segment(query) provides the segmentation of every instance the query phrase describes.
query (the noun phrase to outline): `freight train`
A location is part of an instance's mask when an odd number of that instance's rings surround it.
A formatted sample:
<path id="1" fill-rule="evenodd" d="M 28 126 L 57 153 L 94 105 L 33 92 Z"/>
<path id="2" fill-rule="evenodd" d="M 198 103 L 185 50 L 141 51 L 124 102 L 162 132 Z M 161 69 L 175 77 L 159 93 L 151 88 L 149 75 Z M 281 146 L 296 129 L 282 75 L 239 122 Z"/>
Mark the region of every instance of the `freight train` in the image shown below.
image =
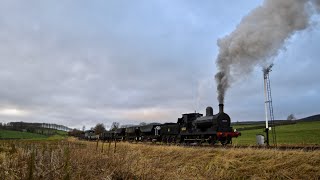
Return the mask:
<path id="1" fill-rule="evenodd" d="M 224 105 L 219 103 L 219 111 L 217 114 L 213 114 L 213 107 L 206 107 L 206 115 L 198 113 L 193 113 L 183 114 L 181 118 L 178 118 L 177 123 L 153 124 L 146 125 L 142 126 L 136 126 L 124 128 L 120 128 L 114 131 L 107 131 L 99 135 L 99 140 L 112 141 L 116 140 L 119 141 L 125 140 L 128 141 L 156 142 L 175 143 L 205 143 L 214 144 L 219 142 L 223 145 L 232 143 L 232 138 L 237 137 L 241 135 L 241 133 L 233 130 L 231 126 L 231 120 L 228 114 L 224 113 Z"/>

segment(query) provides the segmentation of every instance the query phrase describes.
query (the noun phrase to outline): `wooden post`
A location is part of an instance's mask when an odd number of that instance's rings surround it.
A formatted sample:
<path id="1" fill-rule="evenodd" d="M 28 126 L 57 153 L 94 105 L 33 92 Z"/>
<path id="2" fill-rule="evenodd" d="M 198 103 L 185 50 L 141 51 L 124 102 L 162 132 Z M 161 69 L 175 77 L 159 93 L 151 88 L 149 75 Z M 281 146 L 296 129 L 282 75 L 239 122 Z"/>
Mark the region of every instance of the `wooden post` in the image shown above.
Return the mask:
<path id="1" fill-rule="evenodd" d="M 101 153 L 103 153 L 104 143 L 104 141 L 102 141 L 102 146 Z"/>
<path id="2" fill-rule="evenodd" d="M 109 141 L 108 154 L 110 154 L 111 142 L 113 141 L 109 140 Z"/>

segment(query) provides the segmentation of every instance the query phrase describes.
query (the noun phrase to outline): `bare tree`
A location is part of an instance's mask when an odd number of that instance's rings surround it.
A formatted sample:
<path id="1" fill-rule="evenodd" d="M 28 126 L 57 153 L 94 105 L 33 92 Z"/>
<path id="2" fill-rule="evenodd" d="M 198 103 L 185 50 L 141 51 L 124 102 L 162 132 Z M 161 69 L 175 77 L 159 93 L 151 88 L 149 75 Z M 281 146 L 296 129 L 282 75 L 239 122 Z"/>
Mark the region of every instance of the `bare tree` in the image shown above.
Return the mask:
<path id="1" fill-rule="evenodd" d="M 119 127 L 124 128 L 125 128 L 133 126 L 134 125 L 127 124 L 126 125 L 122 125 Z"/>
<path id="2" fill-rule="evenodd" d="M 113 122 L 111 126 L 111 130 L 115 130 L 119 128 L 120 127 L 120 123 L 118 122 Z"/>
<path id="3" fill-rule="evenodd" d="M 85 129 L 85 125 L 83 125 L 82 130 L 84 133 Z"/>
<path id="4" fill-rule="evenodd" d="M 69 131 L 68 134 L 70 136 L 80 137 L 83 132 L 77 129 L 72 129 L 74 130 Z"/>
<path id="5" fill-rule="evenodd" d="M 143 126 L 147 125 L 147 123 L 143 122 L 142 122 L 138 125 Z"/>
<path id="6" fill-rule="evenodd" d="M 290 114 L 287 118 L 287 120 L 296 120 L 296 116 L 295 118 L 294 114 Z"/>
<path id="7" fill-rule="evenodd" d="M 101 134 L 102 133 L 106 130 L 104 124 L 100 123 L 98 123 L 94 128 L 95 134 Z"/>

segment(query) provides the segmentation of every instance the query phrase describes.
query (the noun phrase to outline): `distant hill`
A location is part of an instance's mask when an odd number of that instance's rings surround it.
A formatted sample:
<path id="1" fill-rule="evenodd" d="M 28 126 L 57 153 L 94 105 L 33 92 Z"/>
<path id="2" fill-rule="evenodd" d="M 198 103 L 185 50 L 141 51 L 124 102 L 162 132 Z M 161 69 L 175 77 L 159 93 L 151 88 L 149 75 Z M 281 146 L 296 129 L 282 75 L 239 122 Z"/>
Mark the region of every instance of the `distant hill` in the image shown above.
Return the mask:
<path id="1" fill-rule="evenodd" d="M 0 140 L 7 139 L 23 139 L 42 140 L 61 140 L 67 137 L 67 132 L 58 130 L 53 130 L 56 131 L 52 134 L 48 135 L 35 133 L 18 131 L 10 130 L 0 129 Z"/>
<path id="2" fill-rule="evenodd" d="M 309 122 L 312 121 L 320 121 L 320 114 L 316 115 L 314 115 L 307 117 L 295 120 L 292 121 L 304 122 L 303 121 Z M 232 125 L 252 125 L 263 124 L 266 122 L 264 121 L 242 121 L 240 122 L 232 122 Z M 275 120 L 276 125 L 278 123 L 282 124 L 282 122 L 287 122 L 285 121 L 291 122 L 287 120 Z"/>
<path id="3" fill-rule="evenodd" d="M 320 114 L 316 115 L 315 115 L 307 117 L 300 119 L 296 120 L 299 121 L 320 121 Z"/>
<path id="4" fill-rule="evenodd" d="M 232 122 L 232 125 L 258 125 L 265 124 L 265 121 L 243 121 L 239 122 Z M 296 121 L 286 120 L 275 120 L 275 122 L 274 120 L 275 124 L 292 124 Z"/>

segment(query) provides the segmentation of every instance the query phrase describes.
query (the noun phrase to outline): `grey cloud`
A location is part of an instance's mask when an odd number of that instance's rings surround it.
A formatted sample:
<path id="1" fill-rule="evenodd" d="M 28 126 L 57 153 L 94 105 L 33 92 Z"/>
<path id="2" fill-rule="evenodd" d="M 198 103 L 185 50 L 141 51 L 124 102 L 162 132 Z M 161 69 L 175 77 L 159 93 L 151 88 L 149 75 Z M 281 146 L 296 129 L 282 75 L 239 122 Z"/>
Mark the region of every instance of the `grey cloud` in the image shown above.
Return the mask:
<path id="1" fill-rule="evenodd" d="M 112 1 L 102 4 L 83 1 L 47 2 L 32 1 L 25 3 L 18 1 L 1 2 L 0 21 L 0 84 L 0 109 L 9 108 L 21 109 L 30 113 L 25 116 L 8 116 L 0 115 L 0 121 L 5 122 L 12 121 L 55 122 L 80 128 L 84 125 L 88 128 L 99 122 L 110 124 L 114 121 L 118 121 L 122 124 L 138 123 L 142 121 L 151 122 L 174 122 L 183 113 L 196 110 L 201 112 L 209 105 L 213 106 L 216 113 L 217 105 L 215 83 L 213 77 L 215 70 L 214 58 L 217 53 L 215 45 L 215 41 L 219 36 L 232 28 L 243 15 L 257 4 L 244 5 L 240 3 L 242 8 L 234 11 L 234 15 L 230 15 L 230 10 L 222 1 L 216 6 L 210 2 L 195 5 L 181 1 L 170 4 L 170 1 L 162 2 L 162 7 L 149 1 L 130 4 L 125 1 Z M 234 86 L 230 93 L 230 99 L 226 103 L 226 109 L 236 120 L 259 119 L 262 113 L 258 108 L 261 104 L 260 90 L 261 84 L 254 79 Z M 319 41 L 318 35 L 310 46 L 314 47 Z M 226 23 L 224 17 L 229 17 L 233 23 Z M 249 108 L 258 111 L 251 113 L 246 113 Z M 226 8 L 225 13 L 220 9 L 212 10 L 217 7 Z M 307 54 L 314 54 L 318 52 L 314 49 Z M 313 59 L 316 55 L 310 57 L 310 62 L 315 63 Z M 310 75 L 304 74 L 301 81 Z M 314 30 L 314 36 L 320 33 Z M 279 89 L 283 88 L 280 81 Z M 132 12 L 126 15 L 127 10 Z M 281 111 L 287 112 L 284 107 Z M 305 81 L 307 86 L 310 81 Z"/>

